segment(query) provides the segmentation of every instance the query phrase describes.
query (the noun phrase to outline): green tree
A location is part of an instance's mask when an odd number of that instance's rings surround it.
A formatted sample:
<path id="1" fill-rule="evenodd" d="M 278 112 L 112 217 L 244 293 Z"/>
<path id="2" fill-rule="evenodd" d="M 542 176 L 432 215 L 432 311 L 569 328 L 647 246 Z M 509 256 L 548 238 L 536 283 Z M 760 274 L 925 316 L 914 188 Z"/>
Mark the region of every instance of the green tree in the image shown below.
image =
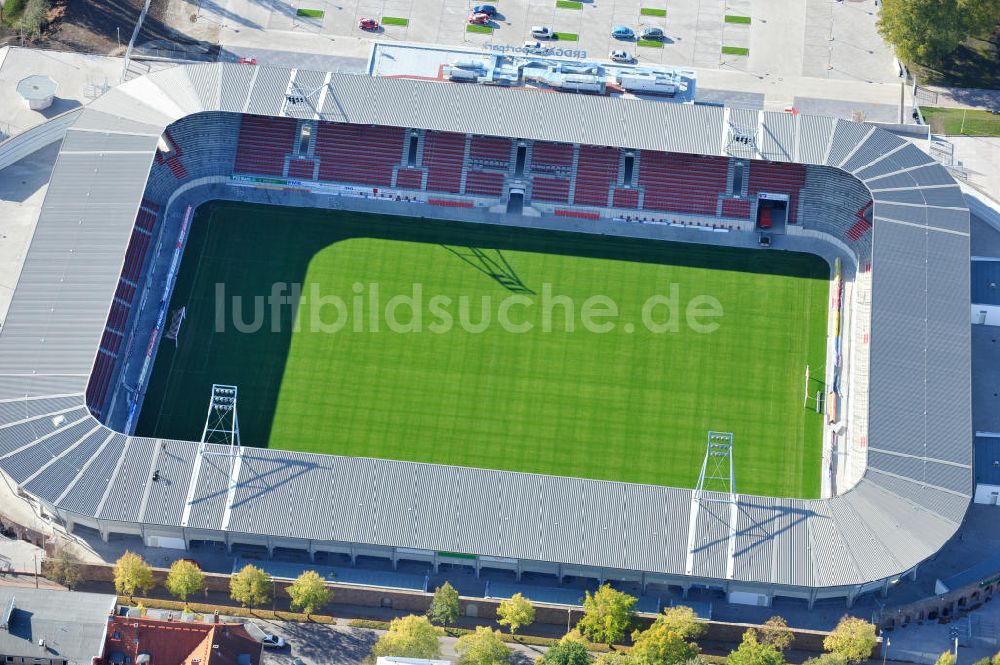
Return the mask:
<path id="1" fill-rule="evenodd" d="M 783 655 L 773 644 L 762 642 L 758 640 L 756 631 L 752 630 L 747 630 L 739 647 L 727 656 L 727 665 L 786 665 Z"/>
<path id="2" fill-rule="evenodd" d="M 266 572 L 248 563 L 237 573 L 230 577 L 230 595 L 232 599 L 251 609 L 267 602 L 271 598 L 272 578 Z"/>
<path id="3" fill-rule="evenodd" d="M 314 571 L 304 571 L 286 590 L 291 599 L 291 607 L 304 612 L 308 618 L 313 612 L 326 606 L 330 601 L 332 593 L 327 587 L 325 581 Z"/>
<path id="4" fill-rule="evenodd" d="M 455 650 L 459 657 L 458 665 L 503 665 L 510 662 L 511 650 L 504 642 L 500 632 L 480 625 L 474 632 L 460 637 L 455 644 Z"/>
<path id="5" fill-rule="evenodd" d="M 825 653 L 809 659 L 804 662 L 803 665 L 847 665 L 846 661 L 843 657 L 836 654 L 829 653 Z"/>
<path id="6" fill-rule="evenodd" d="M 543 665 L 590 665 L 591 660 L 586 644 L 571 633 L 562 639 L 555 645 L 551 647 L 541 656 L 536 660 Z"/>
<path id="7" fill-rule="evenodd" d="M 388 656 L 429 659 L 439 659 L 442 654 L 438 637 L 442 634 L 441 629 L 433 626 L 425 616 L 410 615 L 392 620 L 388 632 L 381 636 L 374 646 L 371 653 L 373 657 Z"/>
<path id="8" fill-rule="evenodd" d="M 24 32 L 25 36 L 32 38 L 38 37 L 48 22 L 48 13 L 50 8 L 50 4 L 49 0 L 28 0 L 20 20 L 20 26 Z"/>
<path id="9" fill-rule="evenodd" d="M 117 594 L 126 595 L 131 601 L 137 589 L 146 592 L 154 586 L 152 568 L 145 562 L 141 556 L 127 550 L 117 561 L 114 568 L 114 583 Z"/>
<path id="10" fill-rule="evenodd" d="M 943 651 L 936 661 L 935 665 L 955 665 L 956 661 L 955 655 L 950 651 Z"/>
<path id="11" fill-rule="evenodd" d="M 185 602 L 192 595 L 204 589 L 205 576 L 201 569 L 192 562 L 181 559 L 173 562 L 165 582 L 166 589 L 174 596 Z"/>
<path id="12" fill-rule="evenodd" d="M 773 645 L 779 651 L 783 652 L 790 647 L 794 640 L 794 632 L 789 628 L 786 620 L 779 616 L 775 616 L 770 618 L 760 627 L 759 631 L 755 630 L 755 636 L 760 642 Z"/>
<path id="13" fill-rule="evenodd" d="M 79 581 L 82 575 L 82 562 L 75 552 L 67 546 L 57 548 L 51 557 L 44 559 L 42 563 L 42 573 L 49 579 L 70 589 Z"/>
<path id="14" fill-rule="evenodd" d="M 824 640 L 824 647 L 828 652 L 840 656 L 849 664 L 856 664 L 868 660 L 877 643 L 874 625 L 862 619 L 848 616 L 844 616 L 833 631 Z"/>
<path id="15" fill-rule="evenodd" d="M 509 627 L 511 634 L 515 634 L 517 630 L 534 622 L 535 618 L 535 610 L 529 599 L 518 592 L 509 599 L 502 600 L 497 608 L 498 624 Z"/>
<path id="16" fill-rule="evenodd" d="M 633 645 L 630 653 L 634 662 L 640 665 L 674 665 L 685 662 L 697 657 L 699 648 L 692 640 L 703 632 L 703 627 L 698 621 L 692 609 L 684 606 L 679 606 L 666 609 L 645 631 L 634 631 L 632 635 Z"/>
<path id="17" fill-rule="evenodd" d="M 993 0 L 883 0 L 877 25 L 882 36 L 895 47 L 898 54 L 903 58 L 927 64 L 935 64 L 951 53 L 968 37 L 985 33 L 995 28 L 1000 17 L 1000 4 Z"/>
<path id="18" fill-rule="evenodd" d="M 427 612 L 427 617 L 434 623 L 444 625 L 451 625 L 459 618 L 461 611 L 459 595 L 456 589 L 447 581 L 436 589 L 430 606 Z"/>
<path id="19" fill-rule="evenodd" d="M 629 652 L 621 651 L 608 651 L 598 655 L 595 661 L 595 665 L 636 665 L 636 661 Z"/>
<path id="20" fill-rule="evenodd" d="M 584 615 L 577 626 L 583 635 L 589 640 L 610 645 L 623 639 L 633 624 L 636 598 L 615 589 L 605 583 L 593 594 L 586 592 L 584 603 Z"/>
<path id="21" fill-rule="evenodd" d="M 1000 665 L 1000 651 L 992 657 L 985 657 L 975 662 L 974 665 Z"/>

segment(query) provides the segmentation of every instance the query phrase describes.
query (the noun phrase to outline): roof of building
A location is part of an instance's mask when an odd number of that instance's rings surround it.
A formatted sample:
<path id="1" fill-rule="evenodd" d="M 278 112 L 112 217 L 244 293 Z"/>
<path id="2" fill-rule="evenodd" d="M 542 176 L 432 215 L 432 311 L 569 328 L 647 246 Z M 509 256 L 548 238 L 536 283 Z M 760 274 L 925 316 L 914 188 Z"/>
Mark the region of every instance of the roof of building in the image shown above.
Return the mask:
<path id="1" fill-rule="evenodd" d="M 973 260 L 971 264 L 971 303 L 981 305 L 1000 305 L 1000 260 Z"/>
<path id="2" fill-rule="evenodd" d="M 976 437 L 975 454 L 975 477 L 977 483 L 1000 486 L 1000 437 Z"/>
<path id="3" fill-rule="evenodd" d="M 117 599 L 115 595 L 27 588 L 0 587 L 0 607 L 6 608 L 12 599 L 14 608 L 6 628 L 0 626 L 0 655 L 30 658 L 63 658 L 72 664 L 88 664 L 101 653 L 108 616 L 113 613 Z"/>
<path id="4" fill-rule="evenodd" d="M 14 405 L 0 412 L 6 431 L 0 443 L 0 467 L 16 469 L 11 455 L 37 445 L 66 449 L 88 436 L 95 461 L 54 502 L 64 514 L 121 522 L 143 522 L 283 537 L 455 552 L 796 587 L 843 587 L 874 582 L 904 573 L 933 554 L 955 533 L 969 504 L 972 482 L 969 301 L 969 215 L 959 189 L 946 170 L 908 141 L 870 125 L 816 116 L 392 79 L 218 63 L 174 67 L 124 83 L 88 105 L 67 133 L 0 339 L 0 398 Z M 854 489 L 827 501 L 740 496 L 734 528 L 707 503 L 692 509 L 692 490 L 371 459 L 302 454 L 269 449 L 245 450 L 235 493 L 227 493 L 229 467 L 224 457 L 203 457 L 194 474 L 198 447 L 191 443 L 117 435 L 92 419 L 83 396 L 158 141 L 171 122 L 204 111 L 251 113 L 525 138 L 822 165 L 840 169 L 864 183 L 874 199 L 867 472 Z M 15 476 L 42 480 L 50 467 L 17 468 Z M 302 103 L 289 102 L 287 90 L 316 90 Z M 154 463 L 168 483 L 148 484 Z M 106 500 L 111 485 L 124 500 Z M 697 547 L 688 552 L 689 525 Z M 281 482 L 259 486 L 265 475 Z"/>
<path id="5" fill-rule="evenodd" d="M 44 99 L 53 96 L 56 92 L 58 88 L 57 82 L 47 75 L 37 74 L 32 75 L 20 80 L 16 87 L 18 94 L 25 99 Z"/>
<path id="6" fill-rule="evenodd" d="M 146 654 L 149 665 L 259 665 L 261 661 L 262 644 L 249 635 L 242 624 L 184 622 L 115 616 L 109 624 L 103 655 L 104 662 L 110 664 L 125 663 L 126 655 L 133 664 L 143 662 L 140 656 Z"/>

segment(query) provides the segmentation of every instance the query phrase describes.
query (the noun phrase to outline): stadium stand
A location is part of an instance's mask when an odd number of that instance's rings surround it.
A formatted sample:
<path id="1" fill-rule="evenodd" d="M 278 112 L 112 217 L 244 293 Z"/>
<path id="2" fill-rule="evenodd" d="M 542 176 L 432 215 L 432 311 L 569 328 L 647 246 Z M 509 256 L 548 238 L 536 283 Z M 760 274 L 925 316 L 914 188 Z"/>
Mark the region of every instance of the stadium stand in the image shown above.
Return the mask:
<path id="1" fill-rule="evenodd" d="M 505 175 L 501 173 L 486 171 L 470 170 L 467 175 L 465 191 L 468 193 L 487 196 L 500 196 L 503 190 Z"/>
<path id="2" fill-rule="evenodd" d="M 250 173 L 279 176 L 284 173 L 285 157 L 293 148 L 297 123 L 294 119 L 249 115 L 243 115 L 241 120 L 237 144 L 235 171 L 241 173 Z"/>
<path id="3" fill-rule="evenodd" d="M 316 161 L 312 159 L 304 159 L 300 158 L 289 160 L 288 166 L 288 177 L 293 178 L 301 178 L 311 180 L 314 178 Z"/>
<path id="4" fill-rule="evenodd" d="M 615 187 L 612 196 L 612 206 L 619 208 L 639 208 L 639 190 L 633 188 Z"/>
<path id="5" fill-rule="evenodd" d="M 648 151 L 642 151 L 639 166 L 639 183 L 645 190 L 643 209 L 706 215 L 715 215 L 719 196 L 725 189 L 729 158 Z"/>
<path id="6" fill-rule="evenodd" d="M 188 175 L 187 171 L 180 158 L 183 154 L 183 149 L 174 139 L 168 130 L 165 135 L 169 144 L 172 146 L 173 150 L 169 157 L 165 157 L 161 150 L 156 152 L 155 158 L 158 163 L 166 164 L 176 179 L 181 180 L 185 179 Z"/>
<path id="7" fill-rule="evenodd" d="M 575 192 L 573 198 L 575 204 L 607 207 L 609 202 L 609 190 L 617 180 L 618 176 L 620 153 L 620 149 L 592 146 L 580 146 L 575 178 Z"/>
<path id="8" fill-rule="evenodd" d="M 512 139 L 480 136 L 472 136 L 470 146 L 470 164 L 473 169 L 496 169 L 505 171 L 509 168 L 513 143 Z"/>
<path id="9" fill-rule="evenodd" d="M 750 195 L 755 198 L 759 192 L 765 192 L 785 194 L 789 195 L 788 215 L 787 219 L 789 223 L 796 223 L 798 219 L 798 205 L 799 193 L 805 183 L 806 166 L 799 164 L 777 163 L 754 160 L 750 162 L 748 188 Z"/>
<path id="10" fill-rule="evenodd" d="M 568 203 L 573 172 L 573 161 L 574 147 L 569 144 L 542 142 L 533 142 L 531 152 L 531 158 L 529 171 L 531 175 L 531 198 L 541 201 Z"/>
<path id="11" fill-rule="evenodd" d="M 554 202 L 567 203 L 569 199 L 571 181 L 567 178 L 558 178 L 546 176 L 536 176 L 532 176 L 531 197 L 540 201 L 550 201 Z"/>
<path id="12" fill-rule="evenodd" d="M 870 215 L 873 202 L 869 200 L 864 207 L 855 212 L 855 216 L 856 222 L 847 230 L 847 238 L 853 242 L 857 241 L 872 227 Z"/>
<path id="13" fill-rule="evenodd" d="M 423 153 L 423 163 L 427 170 L 426 190 L 454 193 L 460 192 L 467 137 L 464 135 L 444 132 L 426 131 Z"/>
<path id="14" fill-rule="evenodd" d="M 319 180 L 386 186 L 391 186 L 393 170 L 401 161 L 405 139 L 403 128 L 321 122 L 317 128 L 315 154 L 320 159 Z"/>
<path id="15" fill-rule="evenodd" d="M 422 189 L 423 173 L 423 169 L 409 168 L 400 168 L 397 173 L 396 180 L 396 187 L 407 189 Z"/>
<path id="16" fill-rule="evenodd" d="M 722 200 L 721 216 L 730 218 L 749 219 L 751 214 L 751 202 L 747 199 L 736 199 L 728 198 Z"/>
<path id="17" fill-rule="evenodd" d="M 848 245 L 857 254 L 859 266 L 862 270 L 871 259 L 871 233 L 859 222 L 858 213 L 865 221 L 865 215 L 870 213 L 871 195 L 867 188 L 855 178 L 843 172 L 810 165 L 806 167 L 805 180 L 800 198 L 802 224 L 804 228 L 824 232 Z M 845 212 L 853 209 L 855 213 Z"/>

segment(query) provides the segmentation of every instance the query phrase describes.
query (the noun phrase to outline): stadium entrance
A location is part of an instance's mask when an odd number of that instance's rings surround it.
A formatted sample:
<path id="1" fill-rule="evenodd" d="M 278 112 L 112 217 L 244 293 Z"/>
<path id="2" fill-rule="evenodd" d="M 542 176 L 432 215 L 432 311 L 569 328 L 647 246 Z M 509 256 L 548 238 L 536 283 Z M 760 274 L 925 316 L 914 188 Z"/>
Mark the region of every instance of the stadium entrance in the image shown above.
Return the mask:
<path id="1" fill-rule="evenodd" d="M 772 233 L 784 233 L 788 215 L 789 199 L 788 194 L 774 194 L 762 192 L 758 194 L 756 221 L 757 228 Z"/>

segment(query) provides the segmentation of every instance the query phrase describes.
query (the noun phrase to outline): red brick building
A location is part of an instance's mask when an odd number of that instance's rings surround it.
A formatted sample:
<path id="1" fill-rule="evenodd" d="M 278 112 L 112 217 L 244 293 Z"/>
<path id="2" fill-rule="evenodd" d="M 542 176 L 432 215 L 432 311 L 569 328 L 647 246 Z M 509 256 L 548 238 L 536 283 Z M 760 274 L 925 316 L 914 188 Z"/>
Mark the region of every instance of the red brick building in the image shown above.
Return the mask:
<path id="1" fill-rule="evenodd" d="M 241 624 L 215 623 L 195 623 L 115 616 L 109 620 L 102 658 L 94 660 L 96 665 L 260 665 L 262 657 L 262 644 L 250 636 Z"/>

